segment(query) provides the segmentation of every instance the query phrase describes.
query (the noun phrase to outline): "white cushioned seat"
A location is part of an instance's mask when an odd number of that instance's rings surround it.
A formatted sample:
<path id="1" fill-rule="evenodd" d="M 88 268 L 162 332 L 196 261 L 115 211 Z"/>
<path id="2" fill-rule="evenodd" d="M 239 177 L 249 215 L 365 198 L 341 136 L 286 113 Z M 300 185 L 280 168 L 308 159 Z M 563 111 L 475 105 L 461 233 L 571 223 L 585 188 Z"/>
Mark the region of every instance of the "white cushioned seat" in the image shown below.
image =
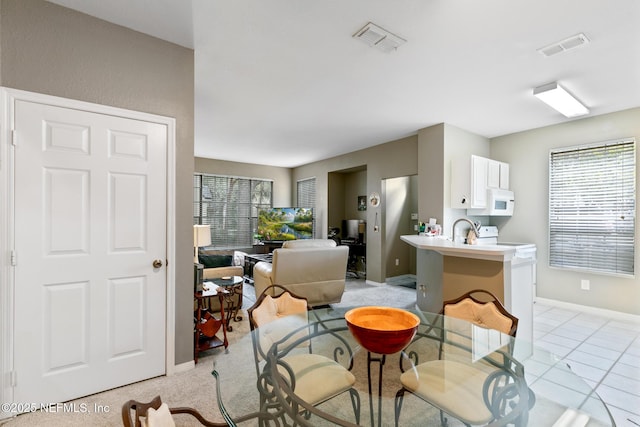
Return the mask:
<path id="1" fill-rule="evenodd" d="M 313 405 L 316 405 L 348 390 L 355 384 L 355 376 L 349 371 L 341 365 L 325 356 L 314 354 L 298 354 L 285 357 L 282 360 L 287 363 L 294 373 L 296 382 L 294 392 L 303 400 Z M 278 367 L 279 370 L 286 379 L 288 375 L 284 368 Z"/>
<path id="2" fill-rule="evenodd" d="M 403 373 L 400 378 L 402 385 L 417 396 L 429 402 L 434 406 L 450 414 L 455 414 L 456 418 L 468 424 L 475 425 L 482 425 L 492 420 L 492 415 L 482 399 L 477 398 L 482 395 L 484 382 L 488 375 L 486 372 L 469 365 L 450 360 L 437 360 L 418 365 L 414 368 Z"/>

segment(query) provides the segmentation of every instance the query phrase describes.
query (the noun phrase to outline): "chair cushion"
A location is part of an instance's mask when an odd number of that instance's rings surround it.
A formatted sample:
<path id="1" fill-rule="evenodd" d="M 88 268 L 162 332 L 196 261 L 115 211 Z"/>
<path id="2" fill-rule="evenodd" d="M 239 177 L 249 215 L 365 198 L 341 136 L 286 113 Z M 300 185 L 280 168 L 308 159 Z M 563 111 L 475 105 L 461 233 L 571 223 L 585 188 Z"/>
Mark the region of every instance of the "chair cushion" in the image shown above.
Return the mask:
<path id="1" fill-rule="evenodd" d="M 307 304 L 305 300 L 294 298 L 289 293 L 285 293 L 275 298 L 266 294 L 261 304 L 257 307 L 253 309 L 252 316 L 253 320 L 259 331 L 259 340 L 260 346 L 265 352 L 269 349 L 273 343 L 281 340 L 288 334 L 294 330 L 302 327 L 308 324 L 307 311 Z M 303 329 L 297 334 L 286 341 L 288 342 L 303 337 L 307 334 L 307 330 Z M 309 341 L 305 341 L 300 345 L 309 346 Z"/>
<path id="2" fill-rule="evenodd" d="M 157 410 L 153 408 L 149 408 L 147 412 L 147 416 L 144 420 L 141 416 L 140 422 L 142 427 L 175 427 L 176 425 L 170 412 L 168 405 L 164 402 Z"/>
<path id="3" fill-rule="evenodd" d="M 470 365 L 448 360 L 435 360 L 423 363 L 403 373 L 400 378 L 402 385 L 419 397 L 436 407 L 464 422 L 472 425 L 485 424 L 493 418 L 483 399 L 483 385 L 489 374 Z"/>
<path id="4" fill-rule="evenodd" d="M 490 302 L 479 304 L 467 298 L 455 304 L 445 304 L 444 311 L 445 316 L 451 316 L 459 319 L 466 320 L 472 323 L 491 329 L 496 329 L 508 335 L 513 324 L 512 320 L 500 312 L 494 304 Z"/>
<path id="5" fill-rule="evenodd" d="M 313 405 L 316 405 L 347 390 L 352 387 L 355 382 L 355 376 L 343 366 L 329 358 L 321 355 L 313 354 L 297 354 L 295 355 L 287 356 L 282 359 L 288 364 L 295 374 L 295 394 L 305 401 Z M 279 366 L 278 369 L 285 378 L 289 378 L 287 372 L 284 368 Z"/>

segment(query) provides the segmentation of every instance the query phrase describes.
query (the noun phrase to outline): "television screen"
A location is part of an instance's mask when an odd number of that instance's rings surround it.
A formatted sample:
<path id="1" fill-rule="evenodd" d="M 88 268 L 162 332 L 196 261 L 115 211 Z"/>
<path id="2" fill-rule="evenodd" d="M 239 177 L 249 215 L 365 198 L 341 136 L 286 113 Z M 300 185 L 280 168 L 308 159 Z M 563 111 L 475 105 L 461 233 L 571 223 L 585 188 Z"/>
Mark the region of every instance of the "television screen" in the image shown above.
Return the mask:
<path id="1" fill-rule="evenodd" d="M 313 209 L 307 208 L 270 208 L 272 209 L 260 210 L 258 217 L 258 233 L 262 241 L 281 241 L 301 239 L 309 239 L 313 238 Z"/>

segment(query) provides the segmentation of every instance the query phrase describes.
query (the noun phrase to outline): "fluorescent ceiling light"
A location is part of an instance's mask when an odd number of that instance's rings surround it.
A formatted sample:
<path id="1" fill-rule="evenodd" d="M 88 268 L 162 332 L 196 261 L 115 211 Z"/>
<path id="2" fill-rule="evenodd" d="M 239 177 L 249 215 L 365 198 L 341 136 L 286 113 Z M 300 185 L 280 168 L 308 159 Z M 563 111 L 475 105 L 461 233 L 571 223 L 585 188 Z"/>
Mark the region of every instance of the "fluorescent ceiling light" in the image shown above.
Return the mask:
<path id="1" fill-rule="evenodd" d="M 589 113 L 589 110 L 575 98 L 556 82 L 554 82 L 535 88 L 533 94 L 547 104 L 567 117 L 575 117 L 585 115 Z"/>

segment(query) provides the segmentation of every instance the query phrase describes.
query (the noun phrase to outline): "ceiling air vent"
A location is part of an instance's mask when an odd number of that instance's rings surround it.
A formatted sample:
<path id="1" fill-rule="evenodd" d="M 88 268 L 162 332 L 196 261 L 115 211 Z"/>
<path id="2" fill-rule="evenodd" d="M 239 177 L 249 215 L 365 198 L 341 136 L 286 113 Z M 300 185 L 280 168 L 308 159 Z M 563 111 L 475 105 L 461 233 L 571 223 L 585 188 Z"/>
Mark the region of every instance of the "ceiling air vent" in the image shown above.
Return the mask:
<path id="1" fill-rule="evenodd" d="M 589 43 L 589 40 L 584 33 L 579 34 L 575 35 L 537 50 L 539 52 L 546 57 L 547 57 L 581 46 Z"/>
<path id="2" fill-rule="evenodd" d="M 373 23 L 369 22 L 362 28 L 353 35 L 354 38 L 359 39 L 366 43 L 371 47 L 375 47 L 384 52 L 389 52 L 397 49 L 402 44 L 406 43 L 406 40 L 394 34 L 387 31 Z"/>

